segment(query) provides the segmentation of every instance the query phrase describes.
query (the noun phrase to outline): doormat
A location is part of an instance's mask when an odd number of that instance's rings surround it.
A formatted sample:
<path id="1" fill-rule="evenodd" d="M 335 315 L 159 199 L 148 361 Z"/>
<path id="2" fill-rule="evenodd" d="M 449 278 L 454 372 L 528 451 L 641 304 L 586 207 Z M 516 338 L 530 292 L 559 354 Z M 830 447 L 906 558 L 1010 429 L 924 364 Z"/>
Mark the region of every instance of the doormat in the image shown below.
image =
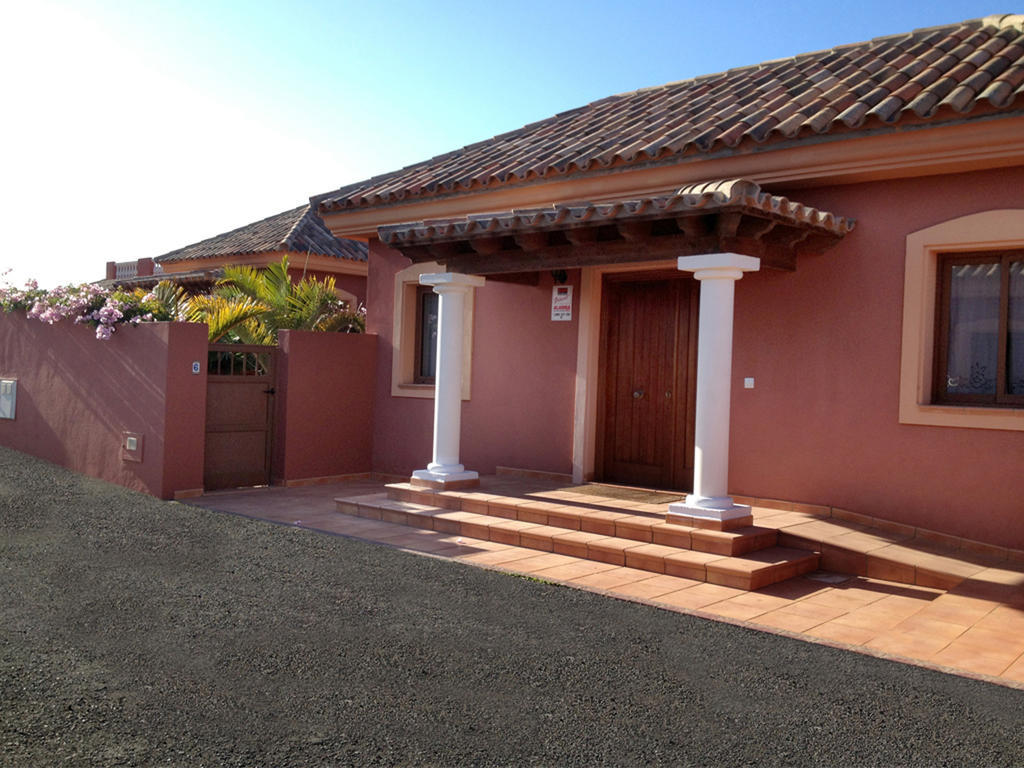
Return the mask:
<path id="1" fill-rule="evenodd" d="M 643 503 L 660 504 L 666 504 L 684 500 L 686 496 L 677 493 L 596 483 L 590 483 L 585 485 L 571 486 L 561 489 L 578 493 L 592 495 L 599 497 Z"/>

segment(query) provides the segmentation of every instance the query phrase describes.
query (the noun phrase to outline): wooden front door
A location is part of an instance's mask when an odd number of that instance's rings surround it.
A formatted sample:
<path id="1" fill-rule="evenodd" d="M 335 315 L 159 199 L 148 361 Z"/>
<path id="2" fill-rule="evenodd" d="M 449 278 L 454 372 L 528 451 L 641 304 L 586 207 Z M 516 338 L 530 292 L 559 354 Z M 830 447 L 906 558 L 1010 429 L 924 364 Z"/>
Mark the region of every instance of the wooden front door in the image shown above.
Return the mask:
<path id="1" fill-rule="evenodd" d="M 695 406 L 697 303 L 696 280 L 671 274 L 654 280 L 651 275 L 606 276 L 603 293 L 601 380 L 599 394 L 600 413 L 597 467 L 600 480 L 625 484 L 691 490 L 693 474 L 693 429 Z"/>
<path id="2" fill-rule="evenodd" d="M 276 347 L 265 347 L 229 344 L 210 345 L 208 360 L 207 412 L 204 471 L 204 488 L 208 490 L 269 484 L 272 434 Z"/>

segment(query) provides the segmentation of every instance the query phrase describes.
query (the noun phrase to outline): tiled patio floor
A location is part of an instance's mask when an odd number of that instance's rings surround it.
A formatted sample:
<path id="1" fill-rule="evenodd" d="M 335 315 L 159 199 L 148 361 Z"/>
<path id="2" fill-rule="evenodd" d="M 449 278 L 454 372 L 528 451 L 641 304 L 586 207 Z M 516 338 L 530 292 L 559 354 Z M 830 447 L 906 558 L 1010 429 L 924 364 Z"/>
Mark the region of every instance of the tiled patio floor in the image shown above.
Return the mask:
<path id="1" fill-rule="evenodd" d="M 1021 571 L 990 567 L 950 590 L 819 572 L 752 592 L 598 562 L 341 514 L 335 510 L 334 498 L 381 492 L 384 484 L 368 480 L 318 486 L 258 488 L 209 494 L 188 503 L 214 510 L 366 540 L 488 568 L 509 571 L 638 602 L 915 664 L 1024 689 L 1024 591 Z"/>

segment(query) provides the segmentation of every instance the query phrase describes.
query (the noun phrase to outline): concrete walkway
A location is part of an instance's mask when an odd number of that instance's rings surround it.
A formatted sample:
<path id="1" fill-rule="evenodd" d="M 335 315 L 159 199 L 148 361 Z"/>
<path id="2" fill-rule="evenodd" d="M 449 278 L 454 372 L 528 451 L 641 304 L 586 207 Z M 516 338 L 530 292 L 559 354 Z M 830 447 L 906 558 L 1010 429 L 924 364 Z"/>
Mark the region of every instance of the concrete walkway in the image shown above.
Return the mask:
<path id="1" fill-rule="evenodd" d="M 210 509 L 379 543 L 417 553 L 456 560 L 471 565 L 510 572 L 662 608 L 1018 688 L 1024 688 L 1024 590 L 1020 571 L 993 567 L 948 590 L 822 571 L 752 592 L 524 548 L 466 538 L 337 513 L 333 499 L 382 492 L 382 482 L 356 481 L 347 483 L 287 488 L 274 487 L 212 493 L 187 503 Z"/>

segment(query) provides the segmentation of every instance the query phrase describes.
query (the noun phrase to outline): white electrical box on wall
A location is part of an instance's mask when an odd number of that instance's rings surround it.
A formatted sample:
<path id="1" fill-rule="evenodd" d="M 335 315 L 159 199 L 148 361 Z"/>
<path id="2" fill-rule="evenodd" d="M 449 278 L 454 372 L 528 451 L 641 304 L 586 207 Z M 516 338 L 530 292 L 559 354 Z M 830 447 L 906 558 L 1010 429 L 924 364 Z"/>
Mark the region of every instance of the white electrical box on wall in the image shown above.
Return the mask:
<path id="1" fill-rule="evenodd" d="M 11 379 L 0 379 L 0 419 L 15 419 L 17 380 Z"/>

